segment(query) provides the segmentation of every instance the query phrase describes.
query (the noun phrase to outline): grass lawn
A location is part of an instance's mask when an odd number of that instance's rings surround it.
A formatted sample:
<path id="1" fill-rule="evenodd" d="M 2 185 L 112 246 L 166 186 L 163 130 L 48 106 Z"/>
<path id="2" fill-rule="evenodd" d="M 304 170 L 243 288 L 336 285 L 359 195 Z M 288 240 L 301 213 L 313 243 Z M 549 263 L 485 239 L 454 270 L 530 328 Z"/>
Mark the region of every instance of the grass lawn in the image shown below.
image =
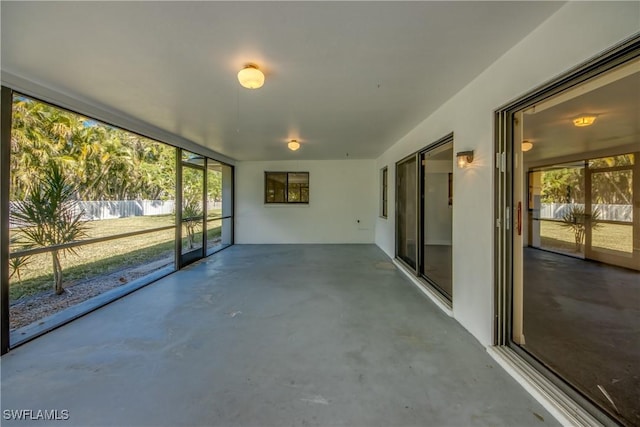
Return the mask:
<path id="1" fill-rule="evenodd" d="M 100 275 L 114 272 L 126 267 L 141 265 L 162 258 L 172 258 L 174 254 L 175 228 L 157 232 L 82 246 L 75 248 L 75 254 L 68 252 L 61 257 L 64 281 L 67 285 Z M 20 281 L 15 273 L 10 280 L 10 300 L 13 301 L 21 297 L 32 295 L 52 288 L 53 278 L 51 253 L 44 253 L 29 257 L 26 265 L 20 268 Z M 93 238 L 119 234 L 135 231 L 173 225 L 175 220 L 173 215 L 133 217 L 88 222 L 87 238 Z M 217 220 L 209 222 L 208 238 L 212 239 L 220 235 L 220 225 Z M 13 246 L 11 250 L 18 250 L 19 247 Z M 195 238 L 201 238 L 201 231 Z"/>
<path id="2" fill-rule="evenodd" d="M 632 252 L 633 245 L 632 236 L 632 226 L 619 224 L 601 223 L 599 227 L 593 231 L 592 240 L 592 247 L 628 253 Z M 575 246 L 574 234 L 569 228 L 563 227 L 559 221 L 540 221 L 541 246 L 546 249 L 557 250 L 570 253 L 576 253 Z"/>

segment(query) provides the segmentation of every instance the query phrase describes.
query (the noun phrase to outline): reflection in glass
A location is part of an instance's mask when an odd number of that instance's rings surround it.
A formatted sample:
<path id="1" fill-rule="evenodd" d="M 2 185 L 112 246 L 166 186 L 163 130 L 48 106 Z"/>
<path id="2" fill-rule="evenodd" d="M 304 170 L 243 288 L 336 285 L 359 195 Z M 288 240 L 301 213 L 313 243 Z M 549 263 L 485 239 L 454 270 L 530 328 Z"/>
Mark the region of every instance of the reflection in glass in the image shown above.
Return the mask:
<path id="1" fill-rule="evenodd" d="M 538 169 L 529 174 L 530 183 L 530 200 L 532 211 L 531 246 L 579 257 L 584 257 L 585 181 L 585 163 L 580 162 L 560 164 Z"/>
<path id="2" fill-rule="evenodd" d="M 417 208 L 416 204 L 417 198 L 417 164 L 415 156 L 412 157 L 396 165 L 397 201 L 397 256 L 415 269 L 417 260 L 417 248 L 416 237 L 417 231 Z"/>
<path id="3" fill-rule="evenodd" d="M 514 193 L 514 199 L 529 201 L 524 219 L 530 222 L 523 230 L 523 251 L 520 259 L 514 259 L 514 295 L 520 279 L 522 286 L 522 304 L 514 298 L 513 312 L 522 314 L 522 337 L 513 329 L 513 336 L 518 345 L 624 425 L 640 425 L 640 341 L 637 336 L 640 318 L 640 232 L 638 175 L 640 168 L 636 161 L 639 151 L 637 129 L 640 93 L 640 73 L 629 68 L 616 70 L 604 76 L 592 79 L 585 87 L 572 89 L 523 112 L 522 137 L 534 142 L 533 149 L 522 154 L 522 181 L 528 181 L 528 195 Z M 593 108 L 617 113 L 601 117 L 593 126 L 577 128 L 569 121 L 571 114 Z"/>
<path id="4" fill-rule="evenodd" d="M 423 275 L 451 300 L 452 294 L 452 233 L 453 143 L 451 142 L 427 152 L 423 154 L 424 176 L 423 188 L 424 200 L 423 230 L 424 234 L 423 259 Z"/>
<path id="5" fill-rule="evenodd" d="M 288 178 L 287 195 L 287 201 L 290 203 L 309 203 L 309 173 L 288 173 L 287 180 Z"/>
<path id="6" fill-rule="evenodd" d="M 270 172 L 266 174 L 266 203 L 286 203 L 286 193 L 285 193 L 287 178 L 287 173 L 276 173 Z"/>
<path id="7" fill-rule="evenodd" d="M 589 253 L 589 256 L 598 259 L 599 255 L 608 256 L 610 262 L 616 263 L 614 257 L 631 258 L 633 253 L 633 211 L 632 207 L 633 195 L 633 155 L 629 155 L 624 159 L 624 163 L 630 165 L 625 167 L 618 166 L 614 160 L 606 164 L 613 164 L 608 171 L 590 163 L 589 169 L 596 169 L 590 173 L 591 189 L 591 214 L 590 218 L 591 232 L 589 250 L 601 253 L 599 254 Z M 624 262 L 619 265 L 624 266 Z"/>
<path id="8" fill-rule="evenodd" d="M 265 172 L 265 203 L 309 203 L 309 172 Z"/>

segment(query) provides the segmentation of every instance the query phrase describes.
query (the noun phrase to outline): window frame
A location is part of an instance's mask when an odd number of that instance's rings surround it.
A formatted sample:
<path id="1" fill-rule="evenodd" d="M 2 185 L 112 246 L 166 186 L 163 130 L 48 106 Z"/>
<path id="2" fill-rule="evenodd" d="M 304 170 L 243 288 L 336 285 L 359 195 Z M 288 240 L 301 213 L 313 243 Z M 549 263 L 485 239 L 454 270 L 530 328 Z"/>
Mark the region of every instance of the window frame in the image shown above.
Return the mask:
<path id="1" fill-rule="evenodd" d="M 0 198 L 0 273 L 3 282 L 0 288 L 0 330 L 2 337 L 0 341 L 0 355 L 4 355 L 17 347 L 108 304 L 181 269 L 177 264 L 179 255 L 179 226 L 180 210 L 176 210 L 175 223 L 171 225 L 83 240 L 61 245 L 66 248 L 70 248 L 172 229 L 176 230 L 174 251 L 174 262 L 172 267 L 142 277 L 136 286 L 120 288 L 119 292 L 98 294 L 93 302 L 85 301 L 69 307 L 56 313 L 61 315 L 55 318 L 51 323 L 41 324 L 36 327 L 33 333 L 19 337 L 10 330 L 9 261 L 10 256 L 9 245 L 9 204 L 11 137 L 13 118 L 13 96 L 21 96 L 66 112 L 78 115 L 103 125 L 115 128 L 151 141 L 171 147 L 176 151 L 174 177 L 176 181 L 174 190 L 177 207 L 181 205 L 182 189 L 181 152 L 184 150 L 230 167 L 231 181 L 231 215 L 220 219 L 230 219 L 230 244 L 217 250 L 205 253 L 205 257 L 234 245 L 235 166 L 208 154 L 201 154 L 206 148 L 197 151 L 187 150 L 174 143 L 167 142 L 161 138 L 140 132 L 93 114 L 86 105 L 81 104 L 80 108 L 66 106 L 60 100 L 60 95 L 56 94 L 57 99 L 46 99 L 31 91 L 19 90 L 2 84 L 0 102 L 2 131 L 0 135 L 0 194 L 6 195 Z M 45 252 L 48 248 L 34 248 L 22 252 L 34 254 Z"/>
<path id="2" fill-rule="evenodd" d="M 307 171 L 264 171 L 264 193 L 263 191 L 265 205 L 309 205 L 310 201 L 310 173 Z M 289 174 L 305 174 L 307 177 L 306 187 L 307 189 L 307 201 L 289 201 Z M 285 174 L 284 193 L 284 201 L 269 201 L 267 192 L 268 190 L 267 184 L 269 175 L 275 175 L 278 174 Z"/>
<path id="3" fill-rule="evenodd" d="M 381 179 L 380 183 L 381 187 L 381 202 L 380 217 L 388 220 L 388 166 L 384 166 L 381 170 Z"/>

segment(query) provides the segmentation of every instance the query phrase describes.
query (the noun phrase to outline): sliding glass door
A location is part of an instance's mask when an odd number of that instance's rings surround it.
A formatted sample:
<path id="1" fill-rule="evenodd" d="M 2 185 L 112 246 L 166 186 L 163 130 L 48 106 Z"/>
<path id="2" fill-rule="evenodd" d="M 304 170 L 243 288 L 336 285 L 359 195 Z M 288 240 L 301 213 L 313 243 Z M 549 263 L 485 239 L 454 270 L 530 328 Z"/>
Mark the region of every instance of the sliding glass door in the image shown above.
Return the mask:
<path id="1" fill-rule="evenodd" d="M 639 169 L 637 163 L 639 152 L 624 155 L 588 160 L 586 172 L 587 194 L 585 210 L 586 218 L 585 252 L 587 258 L 614 265 L 640 270 L 640 252 L 636 251 L 634 256 L 633 236 L 638 234 L 638 218 L 634 221 L 633 216 L 634 182 L 637 178 Z"/>
<path id="2" fill-rule="evenodd" d="M 430 145 L 425 149 L 398 162 L 396 168 L 396 256 L 427 284 L 433 288 L 449 302 L 452 298 L 452 220 L 453 198 L 453 133 Z"/>
<path id="3" fill-rule="evenodd" d="M 502 135 L 499 160 L 497 210 L 500 214 L 501 231 L 496 242 L 501 255 L 497 271 L 501 292 L 498 299 L 499 341 L 521 356 L 605 424 L 615 421 L 624 425 L 638 425 L 640 421 L 640 344 L 637 327 L 640 323 L 640 176 L 638 119 L 640 112 L 640 53 L 637 49 L 609 60 L 615 63 L 602 62 L 589 78 L 576 74 L 559 83 L 537 93 L 502 110 L 497 127 Z"/>
<path id="4" fill-rule="evenodd" d="M 450 301 L 452 297 L 452 219 L 453 197 L 453 140 L 448 140 L 443 143 L 435 144 L 427 150 L 421 153 L 421 222 L 422 226 L 421 241 L 421 257 L 420 272 L 423 277 Z"/>
<path id="5" fill-rule="evenodd" d="M 396 236 L 396 256 L 413 269 L 417 268 L 417 257 L 418 224 L 417 220 L 418 212 L 418 183 L 417 156 L 413 155 L 408 158 L 400 162 L 396 166 L 396 184 L 397 188 L 396 225 L 397 229 Z"/>
<path id="6" fill-rule="evenodd" d="M 205 157 L 198 155 L 186 151 L 182 151 L 181 160 L 181 196 L 180 238 L 181 245 L 180 254 L 180 266 L 186 265 L 205 256 L 205 245 L 204 241 L 205 237 L 204 229 L 205 207 L 204 201 L 205 191 Z"/>

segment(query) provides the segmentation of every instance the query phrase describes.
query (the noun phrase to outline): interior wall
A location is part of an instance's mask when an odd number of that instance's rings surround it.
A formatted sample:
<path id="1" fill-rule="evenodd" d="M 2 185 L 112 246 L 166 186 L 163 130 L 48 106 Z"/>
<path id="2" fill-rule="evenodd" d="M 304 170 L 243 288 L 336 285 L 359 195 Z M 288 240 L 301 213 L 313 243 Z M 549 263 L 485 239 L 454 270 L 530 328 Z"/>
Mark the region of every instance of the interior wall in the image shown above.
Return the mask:
<path id="1" fill-rule="evenodd" d="M 449 206 L 449 173 L 453 171 L 453 161 L 431 160 L 426 160 L 425 163 L 425 222 L 424 226 L 425 232 L 425 245 L 452 245 L 452 239 L 451 234 L 452 226 L 452 206 Z"/>
<path id="2" fill-rule="evenodd" d="M 292 243 L 374 243 L 374 224 L 378 211 L 378 186 L 375 176 L 380 175 L 373 160 L 325 160 L 323 161 L 270 161 L 266 162 L 246 161 L 236 163 L 236 244 Z M 264 204 L 264 171 L 309 172 L 309 205 Z"/>
<path id="3" fill-rule="evenodd" d="M 425 245 L 452 245 L 450 233 L 452 222 L 451 209 L 448 205 L 448 173 L 426 173 L 426 192 L 425 197 L 427 201 L 425 204 Z"/>
<path id="4" fill-rule="evenodd" d="M 493 207 L 494 185 L 494 111 L 505 104 L 638 32 L 640 13 L 640 2 L 569 2 L 506 53 L 458 93 L 401 139 L 397 141 L 376 160 L 377 169 L 389 165 L 389 220 L 376 219 L 375 241 L 390 257 L 394 257 L 395 179 L 395 162 L 454 131 L 454 153 L 474 149 L 474 162 L 466 169 L 454 169 L 453 210 L 453 309 L 454 317 L 484 345 L 493 344 L 494 312 L 493 242 L 495 226 Z"/>

